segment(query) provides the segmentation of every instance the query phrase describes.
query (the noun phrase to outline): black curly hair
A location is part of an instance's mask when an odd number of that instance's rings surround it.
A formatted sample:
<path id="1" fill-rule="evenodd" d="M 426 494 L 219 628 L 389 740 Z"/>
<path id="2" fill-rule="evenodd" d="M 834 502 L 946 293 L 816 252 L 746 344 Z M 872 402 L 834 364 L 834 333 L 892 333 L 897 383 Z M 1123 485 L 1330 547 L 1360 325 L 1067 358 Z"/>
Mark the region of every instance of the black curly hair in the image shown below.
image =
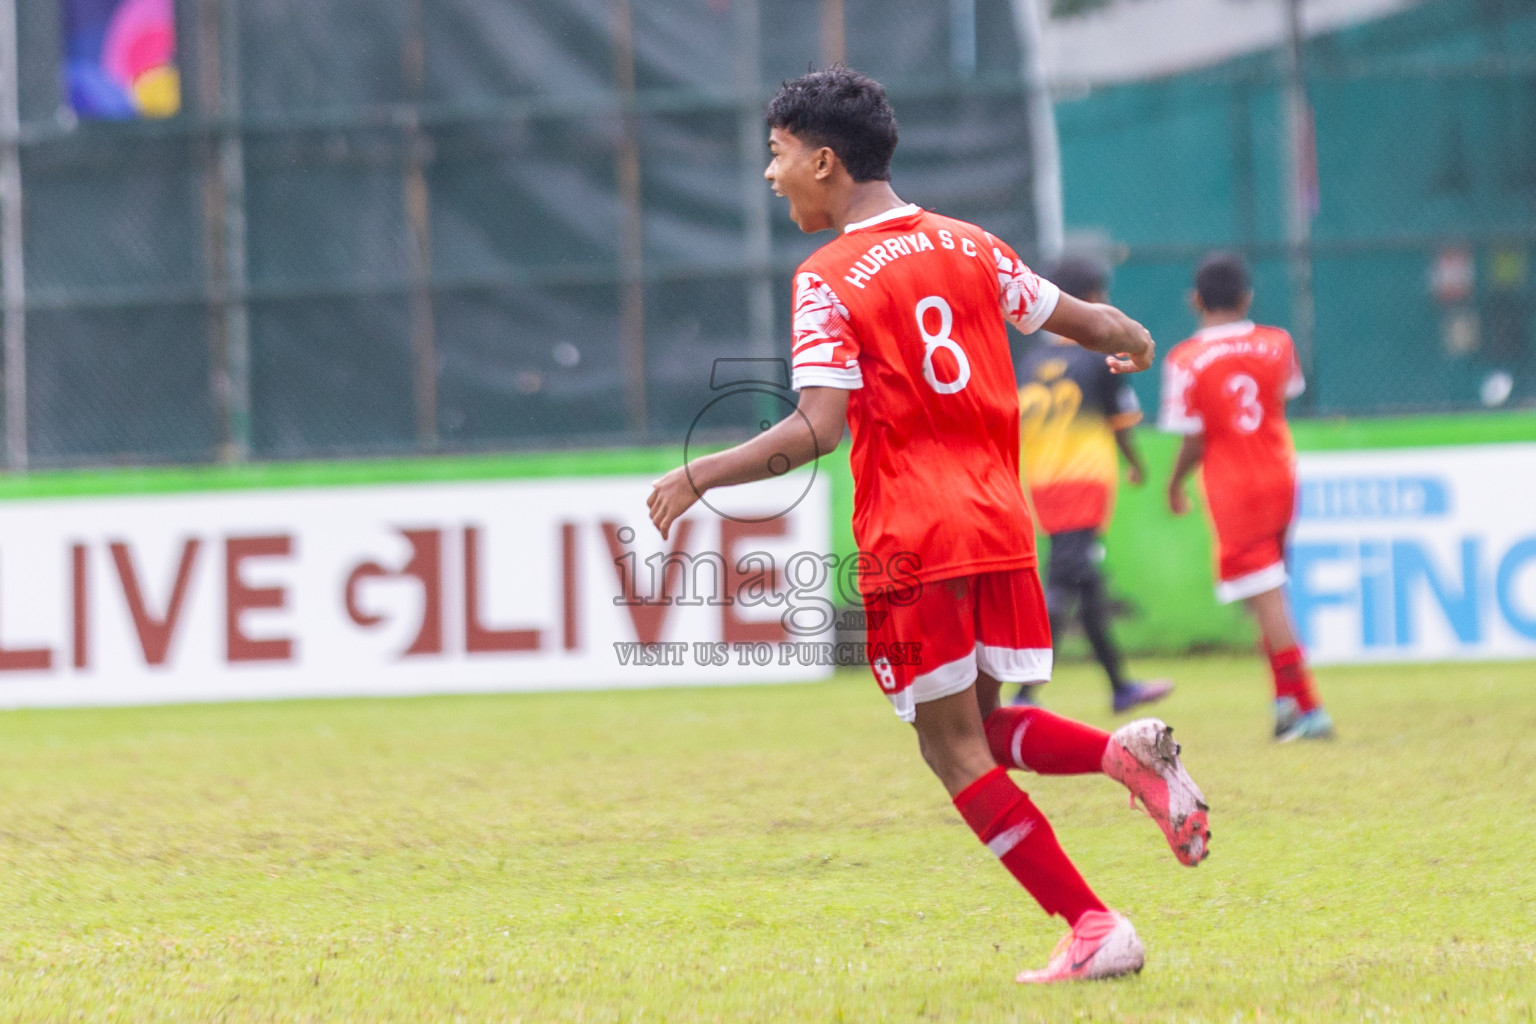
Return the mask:
<path id="1" fill-rule="evenodd" d="M 898 140 L 897 123 L 882 86 L 872 78 L 840 64 L 783 82 L 780 91 L 770 100 L 766 112 L 767 126 L 787 131 L 808 144 L 832 148 L 855 182 L 886 181 L 890 179 L 890 162 Z"/>
<path id="2" fill-rule="evenodd" d="M 1200 265 L 1195 276 L 1195 288 L 1202 304 L 1208 311 L 1227 311 L 1236 309 L 1241 306 L 1251 287 L 1247 266 L 1242 256 L 1234 252 L 1218 251 L 1208 256 Z"/>

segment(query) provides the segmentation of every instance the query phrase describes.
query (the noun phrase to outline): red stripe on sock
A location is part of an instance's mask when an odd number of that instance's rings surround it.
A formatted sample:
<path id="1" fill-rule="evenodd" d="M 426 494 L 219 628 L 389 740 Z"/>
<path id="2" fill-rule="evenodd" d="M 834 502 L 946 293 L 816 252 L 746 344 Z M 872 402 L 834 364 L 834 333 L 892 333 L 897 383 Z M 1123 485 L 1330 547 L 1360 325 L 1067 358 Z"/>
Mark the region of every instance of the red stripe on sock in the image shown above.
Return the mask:
<path id="1" fill-rule="evenodd" d="M 1297 645 L 1285 650 L 1272 653 L 1269 658 L 1276 698 L 1290 697 L 1296 701 L 1301 712 L 1305 713 L 1319 706 L 1312 680 L 1302 649 Z"/>
<path id="2" fill-rule="evenodd" d="M 1109 733 L 1036 707 L 1008 706 L 996 709 L 986 718 L 985 727 L 993 758 L 1001 766 L 1029 770 L 1044 775 L 1092 774 L 1102 771 L 1102 759 L 1110 737 Z"/>
<path id="3" fill-rule="evenodd" d="M 1007 849 L 994 849 L 1003 865 L 1049 914 L 1060 916 L 1073 925 L 1087 911 L 1107 909 L 1090 888 L 1060 846 L 1047 819 L 1000 766 L 979 778 L 954 798 L 956 808 L 985 845 L 997 841 Z"/>

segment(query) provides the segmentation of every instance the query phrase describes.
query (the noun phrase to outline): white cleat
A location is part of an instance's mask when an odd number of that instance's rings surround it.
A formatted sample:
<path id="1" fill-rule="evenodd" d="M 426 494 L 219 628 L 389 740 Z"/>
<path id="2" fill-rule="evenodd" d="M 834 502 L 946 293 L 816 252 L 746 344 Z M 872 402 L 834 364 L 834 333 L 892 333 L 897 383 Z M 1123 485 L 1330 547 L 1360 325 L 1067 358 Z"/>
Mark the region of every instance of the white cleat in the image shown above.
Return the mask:
<path id="1" fill-rule="evenodd" d="M 1047 966 L 1040 970 L 1021 972 L 1016 979 L 1020 984 L 1038 984 L 1111 978 L 1141 971 L 1145 961 L 1144 948 L 1134 928 L 1128 920 L 1114 911 L 1089 911 L 1082 916 L 1072 930 L 1058 943 Z"/>
<path id="2" fill-rule="evenodd" d="M 1102 761 L 1104 773 L 1129 788 L 1132 808 L 1139 799 L 1144 808 L 1163 831 L 1171 848 L 1180 862 L 1188 866 L 1196 866 L 1208 855 L 1210 836 L 1207 805 L 1202 793 L 1179 761 L 1179 745 L 1172 740 L 1172 729 L 1159 719 L 1147 718 L 1130 723 L 1113 732 Z"/>

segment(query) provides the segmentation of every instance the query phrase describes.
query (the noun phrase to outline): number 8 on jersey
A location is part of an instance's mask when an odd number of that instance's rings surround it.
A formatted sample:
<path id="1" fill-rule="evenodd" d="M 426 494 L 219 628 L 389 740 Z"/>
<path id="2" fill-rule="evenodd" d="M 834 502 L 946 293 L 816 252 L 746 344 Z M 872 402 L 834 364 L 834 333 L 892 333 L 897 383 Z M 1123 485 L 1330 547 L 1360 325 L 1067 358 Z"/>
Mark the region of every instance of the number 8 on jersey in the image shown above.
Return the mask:
<path id="1" fill-rule="evenodd" d="M 970 363 L 963 349 L 950 335 L 953 328 L 953 313 L 947 301 L 939 296 L 928 296 L 916 305 L 916 319 L 925 347 L 923 366 L 924 378 L 936 393 L 947 395 L 959 392 L 969 382 L 971 374 Z M 939 381 L 934 366 L 934 354 L 940 350 L 948 351 L 958 365 L 958 374 L 953 381 L 947 383 Z M 929 334 L 924 317 L 931 310 L 937 310 L 940 316 L 940 328 L 937 334 Z"/>

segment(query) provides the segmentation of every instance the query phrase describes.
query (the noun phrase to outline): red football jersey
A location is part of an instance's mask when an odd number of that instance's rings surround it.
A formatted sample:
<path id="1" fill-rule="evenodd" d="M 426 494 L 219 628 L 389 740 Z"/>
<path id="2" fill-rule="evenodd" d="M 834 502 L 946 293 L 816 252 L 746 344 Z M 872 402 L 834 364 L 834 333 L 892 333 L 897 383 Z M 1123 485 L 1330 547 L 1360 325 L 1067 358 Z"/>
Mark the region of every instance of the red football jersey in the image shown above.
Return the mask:
<path id="1" fill-rule="evenodd" d="M 1305 385 L 1289 334 L 1283 330 L 1245 321 L 1204 329 L 1172 350 L 1164 364 L 1160 427 L 1181 434 L 1204 434 L 1206 441 L 1202 477 L 1210 513 L 1225 544 L 1245 535 L 1283 529 L 1293 515 L 1295 483 L 1295 452 L 1285 417 L 1285 401 L 1302 393 Z"/>
<path id="2" fill-rule="evenodd" d="M 1056 308 L 1060 291 L 1026 267 L 1009 247 L 976 226 L 906 205 L 853 225 L 806 260 L 795 275 L 793 386 L 825 386 L 851 389 L 848 414 L 855 493 L 854 534 L 861 551 L 872 555 L 878 571 L 859 581 L 864 594 L 885 586 L 1034 566 L 1034 530 L 1019 480 L 1019 408 L 1004 319 L 1028 333 L 1038 329 Z"/>

